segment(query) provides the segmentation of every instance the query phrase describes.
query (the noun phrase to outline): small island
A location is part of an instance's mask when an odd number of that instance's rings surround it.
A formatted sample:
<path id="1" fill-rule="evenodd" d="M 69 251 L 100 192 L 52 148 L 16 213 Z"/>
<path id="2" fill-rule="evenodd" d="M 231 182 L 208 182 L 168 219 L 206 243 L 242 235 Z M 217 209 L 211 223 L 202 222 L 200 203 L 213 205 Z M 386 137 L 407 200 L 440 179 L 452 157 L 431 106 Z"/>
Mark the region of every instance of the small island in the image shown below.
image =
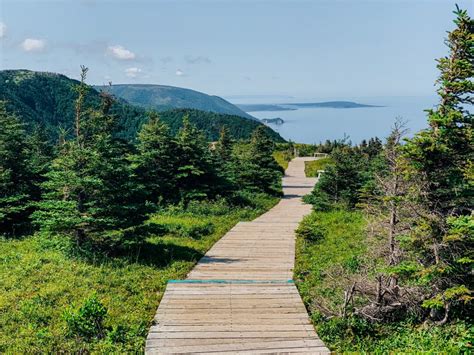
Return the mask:
<path id="1" fill-rule="evenodd" d="M 285 122 L 282 118 L 276 117 L 278 118 L 264 118 L 260 120 L 261 122 L 265 124 L 270 124 L 281 125 Z"/>

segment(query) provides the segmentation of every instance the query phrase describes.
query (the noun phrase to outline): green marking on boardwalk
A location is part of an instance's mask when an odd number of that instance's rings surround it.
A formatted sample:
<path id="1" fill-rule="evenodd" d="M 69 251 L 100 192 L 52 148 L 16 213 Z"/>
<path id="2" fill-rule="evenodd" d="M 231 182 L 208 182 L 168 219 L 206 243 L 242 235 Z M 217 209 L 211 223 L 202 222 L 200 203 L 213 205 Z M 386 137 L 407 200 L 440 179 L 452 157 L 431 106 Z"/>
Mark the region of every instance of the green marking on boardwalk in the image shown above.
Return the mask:
<path id="1" fill-rule="evenodd" d="M 223 284 L 278 284 L 283 284 L 294 283 L 294 281 L 290 279 L 291 280 L 197 280 L 188 279 L 184 280 L 169 280 L 168 283 L 185 283 L 206 284 L 210 283 Z"/>

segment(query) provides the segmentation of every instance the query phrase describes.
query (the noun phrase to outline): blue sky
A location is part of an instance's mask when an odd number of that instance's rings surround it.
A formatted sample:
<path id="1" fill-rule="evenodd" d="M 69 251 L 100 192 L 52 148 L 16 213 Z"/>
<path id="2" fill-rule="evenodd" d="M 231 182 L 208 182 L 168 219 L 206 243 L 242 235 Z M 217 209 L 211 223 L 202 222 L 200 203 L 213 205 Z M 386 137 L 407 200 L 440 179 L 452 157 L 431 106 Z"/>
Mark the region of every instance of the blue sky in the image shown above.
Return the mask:
<path id="1" fill-rule="evenodd" d="M 455 1 L 445 0 L 371 0 L 322 1 L 314 0 L 162 0 L 48 0 L 0 0 L 0 69 L 25 69 L 59 72 L 77 78 L 80 64 L 90 67 L 89 82 L 94 84 L 113 83 L 149 83 L 179 86 L 227 97 L 238 95 L 285 95 L 301 97 L 342 99 L 357 96 L 420 96 L 433 94 L 437 72 L 434 59 L 447 53 L 442 40 L 451 28 Z M 472 12 L 473 1 L 457 0 L 458 4 Z"/>

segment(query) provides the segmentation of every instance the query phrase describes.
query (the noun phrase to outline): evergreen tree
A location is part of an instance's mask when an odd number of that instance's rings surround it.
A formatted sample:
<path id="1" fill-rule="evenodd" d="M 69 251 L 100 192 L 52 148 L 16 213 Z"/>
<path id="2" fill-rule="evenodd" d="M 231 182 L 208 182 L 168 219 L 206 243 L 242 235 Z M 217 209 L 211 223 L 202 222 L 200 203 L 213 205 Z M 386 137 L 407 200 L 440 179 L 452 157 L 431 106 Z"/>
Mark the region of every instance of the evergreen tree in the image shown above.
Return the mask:
<path id="1" fill-rule="evenodd" d="M 281 177 L 283 170 L 273 157 L 274 144 L 268 136 L 262 126 L 258 127 L 253 133 L 251 139 L 249 149 L 246 156 L 242 157 L 239 168 L 239 185 L 251 190 L 274 194 L 280 192 Z"/>
<path id="2" fill-rule="evenodd" d="M 236 157 L 233 151 L 234 143 L 230 135 L 229 129 L 225 126 L 223 126 L 220 132 L 219 140 L 216 143 L 215 148 L 213 151 L 213 155 L 217 172 L 219 179 L 220 185 L 215 187 L 219 190 L 217 192 L 222 195 L 230 195 L 237 189 L 236 182 Z"/>
<path id="3" fill-rule="evenodd" d="M 216 154 L 220 157 L 223 161 L 232 159 L 232 155 L 233 143 L 232 139 L 230 135 L 230 132 L 227 126 L 223 126 L 220 132 L 219 139 L 216 144 L 215 149 Z"/>
<path id="4" fill-rule="evenodd" d="M 35 222 L 44 230 L 72 236 L 78 245 L 90 244 L 109 248 L 120 247 L 132 241 L 126 239 L 127 234 L 121 232 L 138 225 L 146 218 L 146 212 L 142 191 L 137 183 L 127 156 L 129 150 L 127 144 L 116 138 L 117 126 L 115 117 L 108 112 L 114 100 L 106 94 L 102 99 L 102 108 L 98 110 L 84 110 L 81 96 L 85 94 L 85 75 L 87 71 L 84 67 L 81 84 L 78 89 L 79 94 L 76 104 L 75 138 L 64 142 L 59 149 L 58 156 L 52 161 L 50 170 L 46 175 L 47 180 L 42 184 L 44 191 L 44 199 L 38 204 L 39 210 L 34 213 Z"/>
<path id="5" fill-rule="evenodd" d="M 155 204 L 163 200 L 172 200 L 176 198 L 176 191 L 175 191 L 178 156 L 177 145 L 170 134 L 168 127 L 160 121 L 158 115 L 152 111 L 148 122 L 143 125 L 138 135 L 137 152 L 132 158 L 136 176 L 138 180 L 147 193 L 147 199 Z"/>
<path id="6" fill-rule="evenodd" d="M 183 126 L 179 131 L 177 136 L 178 152 L 179 157 L 176 178 L 176 188 L 182 202 L 186 204 L 193 199 L 201 199 L 213 196 L 216 192 L 214 188 L 219 180 L 213 162 L 208 143 L 205 138 L 202 132 L 190 123 L 189 119 L 186 115 L 183 120 Z"/>
<path id="7" fill-rule="evenodd" d="M 0 233 L 14 235 L 23 230 L 28 226 L 28 219 L 30 211 L 31 196 L 33 191 L 34 175 L 31 164 L 31 157 L 27 143 L 27 137 L 24 130 L 24 126 L 16 116 L 7 112 L 5 102 L 0 101 L 0 212 Z"/>
<path id="8" fill-rule="evenodd" d="M 428 110 L 429 129 L 419 132 L 406 146 L 406 154 L 412 163 L 412 173 L 425 183 L 419 197 L 429 214 L 419 216 L 418 227 L 412 235 L 413 245 L 423 257 L 425 279 L 431 280 L 430 285 L 433 293 L 431 301 L 424 302 L 426 306 L 445 309 L 444 322 L 448 317 L 450 308 L 454 304 L 460 305 L 471 299 L 468 289 L 474 285 L 468 281 L 473 259 L 472 249 L 473 221 L 472 217 L 473 199 L 473 132 L 472 123 L 473 115 L 468 109 L 474 102 L 474 22 L 465 11 L 456 7 L 456 28 L 450 32 L 445 42 L 449 49 L 449 55 L 438 60 L 440 75 L 438 80 L 440 103 L 436 109 Z"/>

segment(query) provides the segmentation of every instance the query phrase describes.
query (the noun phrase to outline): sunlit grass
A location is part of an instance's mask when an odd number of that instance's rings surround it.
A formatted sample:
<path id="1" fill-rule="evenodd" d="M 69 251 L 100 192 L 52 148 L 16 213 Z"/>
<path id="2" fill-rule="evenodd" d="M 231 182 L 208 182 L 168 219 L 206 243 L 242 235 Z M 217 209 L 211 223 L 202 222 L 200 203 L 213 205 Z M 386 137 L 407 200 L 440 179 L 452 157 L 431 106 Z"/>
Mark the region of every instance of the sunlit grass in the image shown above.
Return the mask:
<path id="1" fill-rule="evenodd" d="M 330 157 L 325 157 L 327 158 L 322 158 L 317 160 L 311 161 L 306 161 L 305 164 L 305 173 L 307 177 L 316 177 L 318 174 L 318 170 L 323 170 L 325 169 L 327 165 L 332 163 L 332 161 Z"/>
<path id="2" fill-rule="evenodd" d="M 223 213 L 209 205 L 200 211 L 163 213 L 151 217 L 150 222 L 173 226 L 165 235 L 150 237 L 142 248 L 126 255 L 105 258 L 92 255 L 83 256 L 70 253 L 63 239 L 41 236 L 34 236 L 19 240 L 0 239 L 0 353 L 50 353 L 65 352 L 69 353 L 90 352 L 105 353 L 142 352 L 147 331 L 169 279 L 182 279 L 209 248 L 238 221 L 252 219 L 274 205 L 278 199 L 260 196 L 255 199 L 258 203 L 257 208 L 229 208 Z M 120 340 L 106 338 L 90 343 L 82 339 L 68 336 L 63 313 L 69 307 L 79 307 L 92 293 L 96 295 L 109 311 L 105 323 L 108 328 L 120 327 L 125 330 Z M 205 229 L 204 235 L 186 234 L 197 226 Z"/>

